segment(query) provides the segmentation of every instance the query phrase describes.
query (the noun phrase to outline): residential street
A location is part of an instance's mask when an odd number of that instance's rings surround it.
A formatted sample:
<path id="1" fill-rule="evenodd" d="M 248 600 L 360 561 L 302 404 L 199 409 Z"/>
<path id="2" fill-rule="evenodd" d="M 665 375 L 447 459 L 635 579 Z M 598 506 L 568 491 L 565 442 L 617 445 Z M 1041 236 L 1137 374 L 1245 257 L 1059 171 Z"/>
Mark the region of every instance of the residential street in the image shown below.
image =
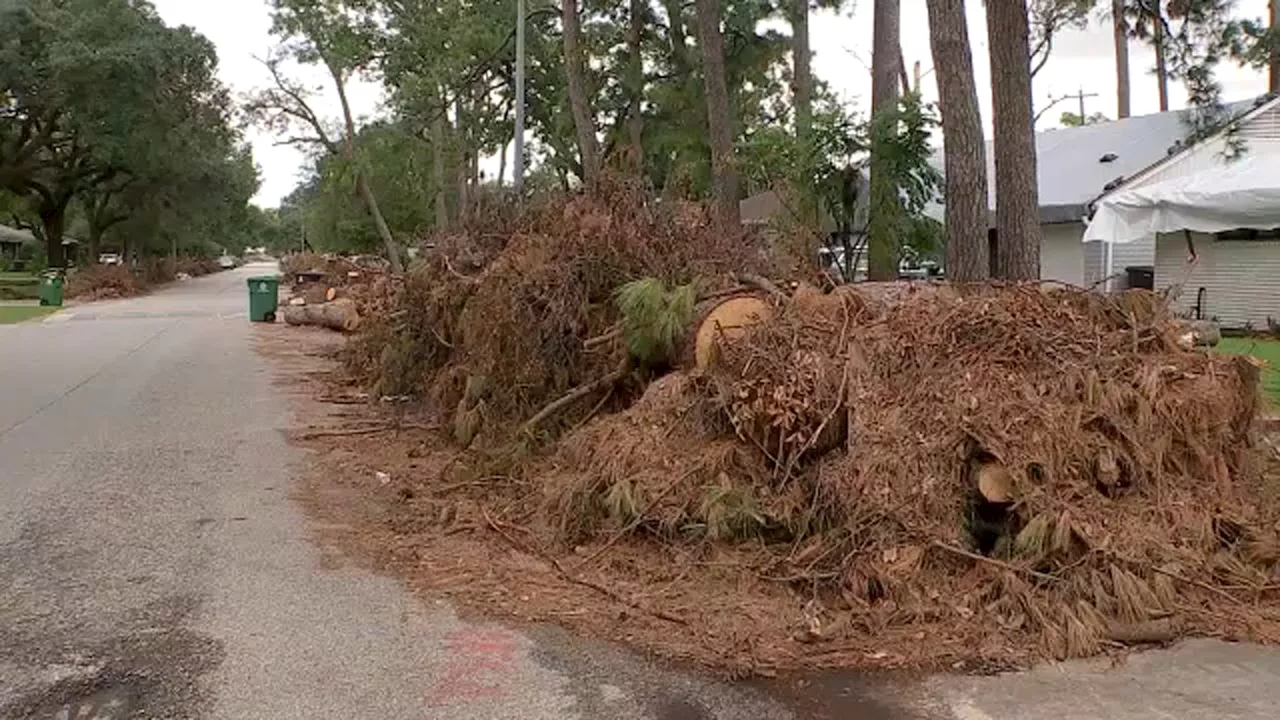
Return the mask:
<path id="1" fill-rule="evenodd" d="M 146 298 L 74 306 L 45 320 L 0 327 L 0 718 L 408 718 L 455 719 L 654 718 L 659 720 L 805 718 L 1005 720 L 1015 718 L 1272 718 L 1280 711 L 1280 655 L 1275 650 L 1203 640 L 1133 657 L 1113 671 L 1107 661 L 1049 667 L 1018 677 L 859 678 L 840 674 L 787 683 L 732 683 L 650 663 L 609 645 L 578 639 L 552 628 L 516 628 L 460 617 L 444 602 L 424 602 L 387 577 L 323 561 L 306 519 L 292 497 L 291 466 L 306 460 L 279 432 L 289 424 L 288 408 L 251 341 L 257 329 L 247 321 L 245 277 L 275 270 L 253 266 L 175 284 Z"/>

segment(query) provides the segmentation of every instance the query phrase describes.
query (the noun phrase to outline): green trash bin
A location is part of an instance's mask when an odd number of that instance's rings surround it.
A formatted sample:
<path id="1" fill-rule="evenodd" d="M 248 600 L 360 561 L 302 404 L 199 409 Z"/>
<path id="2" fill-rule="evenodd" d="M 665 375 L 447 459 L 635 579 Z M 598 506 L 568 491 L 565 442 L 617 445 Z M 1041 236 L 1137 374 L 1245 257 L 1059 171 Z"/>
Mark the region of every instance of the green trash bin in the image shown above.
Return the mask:
<path id="1" fill-rule="evenodd" d="M 41 275 L 38 293 L 40 306 L 51 306 L 58 307 L 63 304 L 63 293 L 64 279 L 62 274 L 58 272 L 47 272 Z"/>
<path id="2" fill-rule="evenodd" d="M 279 278 L 275 276 L 256 276 L 247 279 L 249 291 L 249 319 L 254 322 L 275 322 L 278 305 L 278 290 Z"/>

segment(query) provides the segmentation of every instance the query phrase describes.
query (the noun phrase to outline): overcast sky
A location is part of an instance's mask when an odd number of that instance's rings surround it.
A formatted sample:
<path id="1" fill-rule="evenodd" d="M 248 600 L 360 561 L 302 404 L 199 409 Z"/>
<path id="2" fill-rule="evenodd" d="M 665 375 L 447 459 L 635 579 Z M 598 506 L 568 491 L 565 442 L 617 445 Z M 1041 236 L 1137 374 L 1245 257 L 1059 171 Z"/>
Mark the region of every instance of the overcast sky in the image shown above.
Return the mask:
<path id="1" fill-rule="evenodd" d="M 152 0 L 168 25 L 190 24 L 216 44 L 220 60 L 220 75 L 236 94 L 242 94 L 267 85 L 271 79 L 255 57 L 264 57 L 273 44 L 266 0 Z M 1116 107 L 1115 68 L 1110 23 L 1095 17 L 1088 30 L 1063 33 L 1055 40 L 1053 55 L 1035 79 L 1034 90 L 1037 109 L 1051 98 L 1081 90 L 1098 96 L 1086 99 L 1086 113 L 1100 112 L 1114 118 Z M 871 0 L 859 0 L 853 10 L 839 15 L 823 12 L 810 21 L 815 72 L 858 108 L 867 107 L 870 92 Z M 251 128 L 248 132 L 262 176 L 262 186 L 254 201 L 263 206 L 274 206 L 297 185 L 306 158 L 294 148 L 273 146 L 273 137 Z M 936 100 L 924 0 L 902 0 L 902 50 L 909 70 L 915 61 L 921 62 L 923 77 L 922 89 L 926 100 Z M 1157 86 L 1151 73 L 1155 58 L 1148 48 L 1131 40 L 1130 57 L 1133 115 L 1158 111 Z M 991 118 L 986 33 L 982 2 L 968 2 L 969 30 L 983 119 L 989 135 Z M 1217 71 L 1227 102 L 1266 93 L 1266 74 L 1224 63 Z M 359 83 L 349 91 L 357 113 L 368 118 L 380 112 L 380 87 Z M 318 72 L 312 71 L 304 77 L 324 92 L 319 107 L 337 117 L 337 99 Z M 1266 0 L 1237 0 L 1237 15 L 1244 17 L 1262 17 L 1266 11 Z M 1076 102 L 1060 104 L 1045 114 L 1037 129 L 1053 128 L 1062 110 L 1075 111 Z M 1185 92 L 1176 84 L 1171 85 L 1171 105 L 1175 108 L 1185 105 Z"/>

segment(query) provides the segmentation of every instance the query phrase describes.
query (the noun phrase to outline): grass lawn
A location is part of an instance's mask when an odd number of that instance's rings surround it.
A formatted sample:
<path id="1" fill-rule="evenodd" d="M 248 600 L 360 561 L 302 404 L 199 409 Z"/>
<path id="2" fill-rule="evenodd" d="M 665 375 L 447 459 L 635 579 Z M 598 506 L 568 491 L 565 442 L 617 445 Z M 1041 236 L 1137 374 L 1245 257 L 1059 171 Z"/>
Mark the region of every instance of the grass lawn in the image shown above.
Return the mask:
<path id="1" fill-rule="evenodd" d="M 1216 347 L 1216 351 L 1229 354 L 1249 354 L 1265 362 L 1266 366 L 1262 371 L 1261 382 L 1264 393 L 1273 409 L 1280 409 L 1280 340 L 1265 339 L 1245 337 L 1224 337 Z"/>
<path id="2" fill-rule="evenodd" d="M 8 324 L 20 322 L 50 314 L 59 309 L 55 307 L 29 306 L 28 305 L 14 306 L 10 306 L 0 305 L 0 324 Z"/>

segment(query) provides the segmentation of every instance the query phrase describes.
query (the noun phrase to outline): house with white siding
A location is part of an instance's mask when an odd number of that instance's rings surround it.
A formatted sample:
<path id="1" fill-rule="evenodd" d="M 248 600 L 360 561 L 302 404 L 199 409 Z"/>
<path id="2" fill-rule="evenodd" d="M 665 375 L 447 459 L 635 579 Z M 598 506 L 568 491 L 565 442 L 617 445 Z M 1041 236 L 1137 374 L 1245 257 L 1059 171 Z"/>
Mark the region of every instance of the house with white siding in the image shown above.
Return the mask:
<path id="1" fill-rule="evenodd" d="M 1227 140 L 1243 143 L 1247 152 L 1270 152 L 1274 143 L 1280 143 L 1280 100 L 1262 99 L 1228 105 L 1230 133 L 1223 132 L 1197 143 L 1186 142 L 1192 131 L 1190 110 L 1171 111 L 1084 126 L 1046 130 L 1036 134 L 1039 211 L 1041 226 L 1041 278 L 1085 287 L 1102 286 L 1115 290 L 1126 286 L 1125 268 L 1134 266 L 1150 268 L 1157 265 L 1157 250 L 1155 237 L 1124 244 L 1082 243 L 1086 223 L 1096 202 L 1112 194 L 1223 162 Z M 995 190 L 993 144 L 987 144 L 989 214 L 993 243 L 999 243 L 994 231 Z M 944 208 L 939 204 L 926 211 L 935 219 L 943 220 Z M 943 155 L 940 150 L 930 161 L 937 169 L 943 170 Z M 1157 285 L 1162 275 L 1157 266 L 1155 273 Z"/>
<path id="2" fill-rule="evenodd" d="M 1100 241 L 1116 249 L 1153 245 L 1155 288 L 1169 293 L 1177 309 L 1187 316 L 1218 321 L 1223 327 L 1263 330 L 1280 322 L 1280 107 L 1272 100 L 1218 135 L 1181 152 L 1119 189 L 1098 200 L 1084 239 Z M 1241 140 L 1240 153 L 1227 152 Z"/>

